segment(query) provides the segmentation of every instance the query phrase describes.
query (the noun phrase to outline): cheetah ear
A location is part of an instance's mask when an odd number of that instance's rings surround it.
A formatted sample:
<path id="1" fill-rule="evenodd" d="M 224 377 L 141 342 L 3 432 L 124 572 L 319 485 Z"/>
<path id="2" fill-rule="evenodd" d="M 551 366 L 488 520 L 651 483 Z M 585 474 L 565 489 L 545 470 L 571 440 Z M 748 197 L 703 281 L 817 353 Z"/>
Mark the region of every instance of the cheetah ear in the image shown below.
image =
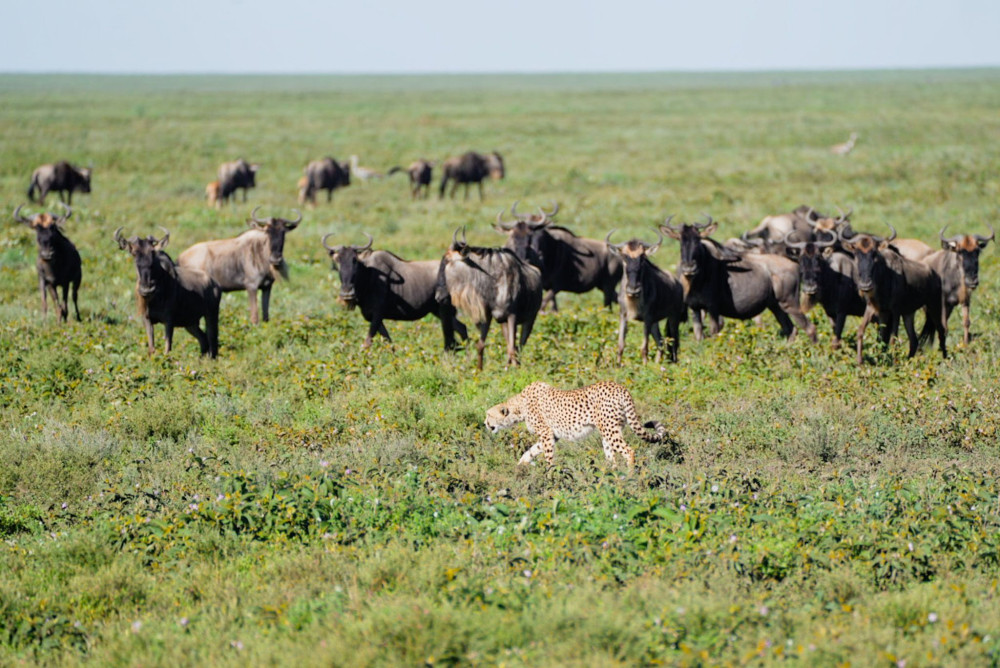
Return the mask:
<path id="1" fill-rule="evenodd" d="M 500 410 L 501 415 L 503 416 L 507 416 L 509 413 L 509 412 L 508 408 L 504 407 L 503 406 Z"/>

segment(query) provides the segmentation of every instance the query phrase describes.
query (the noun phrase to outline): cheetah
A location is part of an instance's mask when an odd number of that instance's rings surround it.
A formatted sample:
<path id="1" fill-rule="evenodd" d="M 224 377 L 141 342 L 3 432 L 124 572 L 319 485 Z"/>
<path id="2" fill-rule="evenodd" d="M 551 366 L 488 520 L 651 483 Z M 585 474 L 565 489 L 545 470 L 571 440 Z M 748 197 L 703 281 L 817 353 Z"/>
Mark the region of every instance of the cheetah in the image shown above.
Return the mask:
<path id="1" fill-rule="evenodd" d="M 627 421 L 631 429 L 647 443 L 661 443 L 666 437 L 666 429 L 657 422 L 649 422 L 643 425 L 638 418 L 632 396 L 624 386 L 615 382 L 603 381 L 579 389 L 569 390 L 556 389 L 544 382 L 532 382 L 522 392 L 486 411 L 485 426 L 494 433 L 523 421 L 528 431 L 539 436 L 539 440 L 521 456 L 518 464 L 528 464 L 541 452 L 550 466 L 554 462 L 554 442 L 560 439 L 574 441 L 580 440 L 596 428 L 600 433 L 606 459 L 614 466 L 617 453 L 623 456 L 629 468 L 634 467 L 635 453 L 625 442 L 622 431 L 622 423 Z"/>

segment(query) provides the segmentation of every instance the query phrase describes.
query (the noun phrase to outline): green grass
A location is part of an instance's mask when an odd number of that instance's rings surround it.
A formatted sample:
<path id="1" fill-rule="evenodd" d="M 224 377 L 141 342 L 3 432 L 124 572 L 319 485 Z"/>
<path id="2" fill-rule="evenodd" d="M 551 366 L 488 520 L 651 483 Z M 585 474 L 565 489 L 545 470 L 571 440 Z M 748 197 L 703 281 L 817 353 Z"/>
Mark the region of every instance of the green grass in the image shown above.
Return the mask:
<path id="1" fill-rule="evenodd" d="M 853 207 L 855 228 L 880 232 L 884 222 L 935 245 L 939 227 L 980 233 L 997 220 L 1000 71 L 987 70 L 866 73 L 663 74 L 454 77 L 0 77 L 0 201 L 7 212 L 22 202 L 32 168 L 61 158 L 95 166 L 94 193 L 79 196 L 67 230 L 85 261 L 80 323 L 41 319 L 31 232 L 10 220 L 0 230 L 0 631 L 0 662 L 155 664 L 299 663 L 329 665 L 448 663 L 550 665 L 770 663 L 891 665 L 1000 664 L 1000 557 L 998 260 L 992 243 L 983 254 L 970 347 L 962 346 L 959 317 L 951 318 L 950 360 L 927 348 L 908 361 L 902 345 L 880 352 L 870 331 L 864 368 L 853 364 L 854 320 L 841 351 L 830 351 L 830 325 L 814 311 L 821 343 L 782 342 L 769 315 L 762 326 L 728 321 L 719 339 L 697 343 L 685 328 L 678 365 L 640 364 L 638 327 L 631 327 L 624 367 L 613 366 L 617 316 L 592 295 L 560 297 L 561 313 L 541 316 L 517 369 L 504 370 L 499 333 L 491 333 L 484 372 L 475 372 L 473 349 L 444 354 L 436 321 L 387 324 L 396 342 L 360 349 L 368 325 L 334 301 L 339 284 L 318 241 L 332 231 L 335 243 L 360 243 L 369 231 L 376 245 L 412 259 L 438 258 L 459 225 L 473 243 L 499 244 L 490 224 L 500 208 L 561 202 L 559 221 L 586 236 L 644 234 L 671 212 L 686 220 L 710 212 L 724 238 L 800 204 Z M 292 275 L 273 289 L 270 323 L 250 328 L 244 294 L 223 298 L 220 359 L 202 360 L 192 337 L 177 331 L 173 355 L 148 358 L 134 303 L 134 268 L 110 237 L 119 225 L 132 235 L 169 227 L 173 256 L 195 241 L 238 234 L 252 205 L 279 212 L 295 206 L 296 182 L 306 161 L 329 154 L 383 169 L 423 156 L 436 161 L 471 148 L 504 153 L 509 178 L 486 184 L 487 199 L 411 201 L 403 178 L 352 186 L 310 211 L 285 244 Z M 533 439 L 521 428 L 494 438 L 481 428 L 485 409 L 539 378 L 565 388 L 610 378 L 629 385 L 643 419 L 660 419 L 681 448 L 638 445 L 635 473 L 607 469 L 596 438 L 556 447 L 556 468 L 514 466 Z M 263 165 L 249 202 L 217 212 L 204 206 L 203 189 L 220 162 L 242 156 Z M 861 137 L 847 159 L 827 152 L 854 130 Z M 678 247 L 667 241 L 654 259 L 673 270 Z"/>

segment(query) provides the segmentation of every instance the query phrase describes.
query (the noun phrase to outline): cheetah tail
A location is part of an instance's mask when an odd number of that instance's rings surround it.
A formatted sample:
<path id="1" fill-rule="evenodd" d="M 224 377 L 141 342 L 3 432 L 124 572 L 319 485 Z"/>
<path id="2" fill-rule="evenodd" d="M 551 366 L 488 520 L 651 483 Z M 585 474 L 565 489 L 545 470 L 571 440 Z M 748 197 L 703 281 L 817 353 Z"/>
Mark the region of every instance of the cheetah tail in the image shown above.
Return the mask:
<path id="1" fill-rule="evenodd" d="M 625 408 L 625 416 L 629 425 L 633 432 L 643 440 L 649 443 L 659 443 L 663 441 L 666 436 L 666 429 L 659 422 L 653 421 L 641 423 L 635 409 L 634 402 L 630 401 Z"/>

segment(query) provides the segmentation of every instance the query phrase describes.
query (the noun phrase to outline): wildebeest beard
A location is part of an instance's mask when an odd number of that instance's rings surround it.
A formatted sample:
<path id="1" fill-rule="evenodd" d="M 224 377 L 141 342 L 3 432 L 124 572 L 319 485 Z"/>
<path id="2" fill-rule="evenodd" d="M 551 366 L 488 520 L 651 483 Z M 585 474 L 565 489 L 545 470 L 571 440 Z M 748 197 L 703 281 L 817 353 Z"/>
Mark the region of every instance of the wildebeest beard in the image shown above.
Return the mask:
<path id="1" fill-rule="evenodd" d="M 270 269 L 271 276 L 277 281 L 282 279 L 289 280 L 288 266 L 286 262 L 282 259 L 281 263 L 277 265 L 271 264 Z"/>

